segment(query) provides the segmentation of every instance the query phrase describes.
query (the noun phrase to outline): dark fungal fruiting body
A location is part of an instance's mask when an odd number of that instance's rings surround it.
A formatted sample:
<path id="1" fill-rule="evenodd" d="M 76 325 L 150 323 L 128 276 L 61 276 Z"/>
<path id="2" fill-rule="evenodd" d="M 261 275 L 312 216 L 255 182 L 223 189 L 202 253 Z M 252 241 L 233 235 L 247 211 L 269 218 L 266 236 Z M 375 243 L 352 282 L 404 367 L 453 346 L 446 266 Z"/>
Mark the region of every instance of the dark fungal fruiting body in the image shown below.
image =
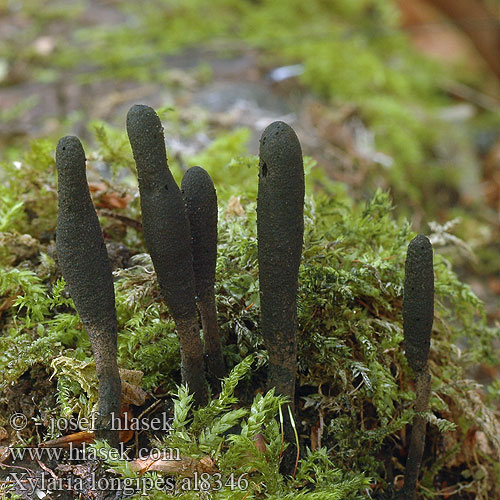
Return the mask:
<path id="1" fill-rule="evenodd" d="M 433 254 L 432 246 L 428 238 L 423 235 L 418 235 L 409 243 L 405 268 L 404 296 L 403 305 L 403 318 L 405 353 L 410 367 L 414 370 L 416 377 L 416 398 L 415 409 L 417 413 L 413 423 L 410 446 L 407 460 L 404 485 L 401 496 L 406 500 L 415 500 L 417 496 L 417 481 L 425 444 L 426 422 L 422 413 L 427 411 L 430 397 L 431 379 L 427 366 L 429 353 L 434 311 L 434 287 Z"/>
<path id="2" fill-rule="evenodd" d="M 218 380 L 225 375 L 224 363 L 222 354 L 215 299 L 215 278 L 217 251 L 217 198 L 216 191 L 210 176 L 203 168 L 196 166 L 189 169 L 183 177 L 181 187 L 184 198 L 191 231 L 193 258 L 193 264 L 198 310 L 199 308 L 204 334 L 205 357 L 207 368 L 212 384 L 218 384 Z"/>
<path id="3" fill-rule="evenodd" d="M 406 356 L 409 364 L 414 371 L 422 370 L 426 366 L 429 353 L 434 310 L 434 287 L 433 254 L 432 246 L 428 238 L 423 235 L 418 235 L 410 243 L 408 247 L 405 271 L 403 310 L 404 343 Z"/>
<path id="4" fill-rule="evenodd" d="M 112 446 L 118 446 L 119 442 L 118 432 L 112 429 L 112 419 L 121 417 L 121 385 L 117 362 L 117 324 L 112 272 L 99 222 L 89 192 L 86 176 L 85 153 L 78 138 L 69 136 L 61 139 L 58 144 L 56 154 L 56 162 L 58 177 L 58 212 L 56 245 L 58 261 L 77 310 L 89 335 L 95 360 L 99 383 L 98 394 L 99 417 L 96 423 L 96 437 L 109 440 Z"/>
<path id="5" fill-rule="evenodd" d="M 277 393 L 288 396 L 293 407 L 295 390 L 297 341 L 296 336 L 297 323 L 296 312 L 296 299 L 298 284 L 298 272 L 301 258 L 303 235 L 304 175 L 301 148 L 297 136 L 291 127 L 282 122 L 274 122 L 265 129 L 260 140 L 260 154 L 257 214 L 258 249 L 261 310 L 261 326 L 269 357 L 268 388 L 275 387 Z"/>
<path id="6" fill-rule="evenodd" d="M 302 153 L 299 141 L 293 129 L 285 123 L 277 121 L 271 124 L 264 130 L 260 142 L 260 157 L 257 214 L 258 249 L 261 313 L 261 327 L 269 357 L 268 388 L 275 387 L 277 393 L 288 396 L 293 407 L 295 390 L 297 343 L 296 339 L 297 319 L 296 314 L 297 302 L 298 274 L 302 250 L 304 225 L 303 220 L 304 188 L 304 175 Z"/>
<path id="7" fill-rule="evenodd" d="M 151 256 L 163 297 L 176 323 L 180 343 L 182 379 L 194 394 L 197 404 L 204 404 L 207 400 L 203 353 L 196 312 L 194 279 L 190 229 L 181 193 L 168 167 L 163 131 L 160 120 L 153 109 L 144 105 L 133 105 L 127 116 L 127 130 L 137 168 L 141 201 L 142 221 L 146 246 Z"/>

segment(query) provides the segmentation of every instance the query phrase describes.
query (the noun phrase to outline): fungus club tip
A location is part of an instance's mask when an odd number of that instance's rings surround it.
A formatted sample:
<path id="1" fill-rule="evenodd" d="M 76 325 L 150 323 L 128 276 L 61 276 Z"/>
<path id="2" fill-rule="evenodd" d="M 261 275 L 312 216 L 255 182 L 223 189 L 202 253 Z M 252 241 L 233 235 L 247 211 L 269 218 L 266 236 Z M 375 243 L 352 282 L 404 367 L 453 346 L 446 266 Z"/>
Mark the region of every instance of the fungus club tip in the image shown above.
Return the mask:
<path id="1" fill-rule="evenodd" d="M 211 204 L 208 208 L 217 210 L 217 203 L 215 189 L 213 182 L 209 174 L 200 166 L 196 166 L 189 168 L 182 178 L 181 189 L 182 193 L 185 197 L 185 199 L 189 212 L 192 205 L 194 209 L 199 209 L 204 205 Z"/>
<path id="2" fill-rule="evenodd" d="M 429 352 L 434 310 L 434 287 L 433 254 L 432 244 L 426 236 L 420 234 L 409 243 L 405 267 L 405 275 L 403 309 L 404 340 L 406 356 L 411 367 L 416 371 L 424 369 L 427 364 Z"/>
<path id="3" fill-rule="evenodd" d="M 65 136 L 59 140 L 56 150 L 56 166 L 58 170 L 62 167 L 64 168 L 68 163 L 68 161 L 83 163 L 85 162 L 85 153 L 82 145 L 79 139 L 75 136 Z"/>
<path id="4" fill-rule="evenodd" d="M 159 118 L 154 109 L 146 105 L 140 104 L 134 104 L 129 110 L 127 114 L 127 127 L 130 123 L 132 125 L 142 123 L 149 121 L 155 122 L 155 123 L 160 121 Z"/>
<path id="5" fill-rule="evenodd" d="M 183 182 L 193 181 L 201 185 L 214 185 L 211 178 L 207 171 L 200 166 L 193 166 L 186 171 L 183 178 Z"/>
<path id="6" fill-rule="evenodd" d="M 215 281 L 215 272 L 217 252 L 217 195 L 210 175 L 201 167 L 196 166 L 189 169 L 183 177 L 181 188 L 184 199 L 192 237 L 193 263 L 197 295 L 201 300 L 208 295 L 212 295 Z"/>
<path id="7" fill-rule="evenodd" d="M 284 133 L 291 133 L 295 135 L 293 128 L 285 122 L 279 120 L 274 122 L 273 122 L 266 127 L 262 134 L 262 139 L 266 139 L 262 142 L 267 142 L 267 139 L 269 138 L 274 134 L 276 137 Z"/>
<path id="8" fill-rule="evenodd" d="M 136 104 L 129 109 L 127 116 L 126 123 L 127 132 L 132 143 L 132 147 L 145 147 L 143 148 L 153 147 L 160 137 L 161 133 L 161 142 L 164 143 L 163 134 L 163 128 L 160 119 L 154 109 L 146 105 Z"/>
<path id="9" fill-rule="evenodd" d="M 260 159 L 259 166 L 259 188 L 277 190 L 281 189 L 285 197 L 293 202 L 298 199 L 303 204 L 304 192 L 304 177 L 302 153 L 300 143 L 296 134 L 292 127 L 281 121 L 277 121 L 270 124 L 263 132 L 260 140 L 259 155 Z M 264 184 L 278 184 L 271 188 L 265 188 Z"/>
<path id="10" fill-rule="evenodd" d="M 270 153 L 276 153 L 277 144 L 279 144 L 278 149 L 281 151 L 286 150 L 291 147 L 295 151 L 298 145 L 300 151 L 300 144 L 293 128 L 285 122 L 280 121 L 276 121 L 267 126 L 261 135 L 260 144 L 260 156 Z"/>

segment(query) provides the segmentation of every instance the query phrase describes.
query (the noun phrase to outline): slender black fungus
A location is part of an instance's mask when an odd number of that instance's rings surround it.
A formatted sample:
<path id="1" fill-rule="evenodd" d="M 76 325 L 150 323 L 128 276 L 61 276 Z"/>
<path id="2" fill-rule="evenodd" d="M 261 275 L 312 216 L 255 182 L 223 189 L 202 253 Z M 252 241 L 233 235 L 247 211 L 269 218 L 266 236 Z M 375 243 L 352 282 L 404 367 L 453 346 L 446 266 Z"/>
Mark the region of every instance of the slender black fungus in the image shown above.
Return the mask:
<path id="1" fill-rule="evenodd" d="M 162 295 L 176 323 L 181 349 L 181 366 L 183 382 L 187 383 L 198 404 L 204 404 L 207 400 L 203 353 L 196 312 L 195 295 L 195 281 L 194 277 L 190 227 L 181 193 L 168 167 L 163 131 L 160 120 L 153 109 L 144 105 L 133 105 L 129 111 L 127 117 L 127 131 L 137 167 L 145 242 L 156 271 Z"/>
<path id="2" fill-rule="evenodd" d="M 260 142 L 260 157 L 257 214 L 258 252 L 260 286 L 261 328 L 269 357 L 268 378 L 267 383 L 268 389 L 275 388 L 277 394 L 289 397 L 292 413 L 294 408 L 295 388 L 297 368 L 297 300 L 298 274 L 302 251 L 303 235 L 304 175 L 302 153 L 299 141 L 293 129 L 285 123 L 277 121 L 271 124 L 264 130 Z M 292 445 L 283 456 L 281 468 L 284 473 L 292 473 L 295 458 Z M 294 443 L 294 433 L 291 423 L 286 416 L 285 439 Z"/>
<path id="3" fill-rule="evenodd" d="M 204 334 L 205 346 L 205 358 L 209 375 L 212 383 L 218 385 L 218 381 L 225 375 L 217 317 L 215 298 L 215 279 L 217 248 L 217 194 L 210 176 L 202 167 L 196 166 L 189 169 L 185 174 L 182 180 L 181 189 L 184 198 L 192 236 L 193 264 L 198 308 L 200 312 Z"/>
<path id="4" fill-rule="evenodd" d="M 430 397 L 431 379 L 427 365 L 429 353 L 434 310 L 434 287 L 433 254 L 432 246 L 428 238 L 423 235 L 419 235 L 410 242 L 408 247 L 405 271 L 403 310 L 404 342 L 407 361 L 416 374 L 416 399 L 415 408 L 416 414 L 413 424 L 409 452 L 407 460 L 404 485 L 401 496 L 406 500 L 415 500 L 417 496 L 417 481 L 425 444 L 426 422 L 422 413 L 427 411 Z"/>
<path id="5" fill-rule="evenodd" d="M 433 255 L 432 245 L 425 235 L 418 235 L 409 243 L 405 268 L 404 296 L 403 307 L 404 344 L 407 359 L 412 369 L 416 371 L 421 370 L 426 366 L 429 353 L 434 310 L 434 288 Z"/>
<path id="6" fill-rule="evenodd" d="M 58 144 L 56 154 L 56 162 L 58 177 L 58 213 L 56 247 L 59 264 L 78 312 L 89 335 L 95 360 L 99 383 L 98 394 L 99 417 L 97 423 L 96 436 L 109 441 L 111 445 L 117 447 L 119 443 L 118 431 L 112 429 L 112 418 L 120 419 L 121 409 L 121 385 L 117 362 L 117 324 L 112 272 L 99 222 L 89 192 L 86 176 L 86 164 L 85 153 L 77 137 L 68 136 L 61 139 Z"/>
<path id="7" fill-rule="evenodd" d="M 297 304 L 298 272 L 301 258 L 303 239 L 304 173 L 301 146 L 293 129 L 285 123 L 277 121 L 268 126 L 263 133 L 260 142 L 260 163 L 257 212 L 258 252 L 260 289 L 261 327 L 269 357 L 268 388 L 275 387 L 277 393 L 288 396 L 293 406 L 295 391 L 297 342 L 296 338 L 297 322 L 296 312 Z"/>

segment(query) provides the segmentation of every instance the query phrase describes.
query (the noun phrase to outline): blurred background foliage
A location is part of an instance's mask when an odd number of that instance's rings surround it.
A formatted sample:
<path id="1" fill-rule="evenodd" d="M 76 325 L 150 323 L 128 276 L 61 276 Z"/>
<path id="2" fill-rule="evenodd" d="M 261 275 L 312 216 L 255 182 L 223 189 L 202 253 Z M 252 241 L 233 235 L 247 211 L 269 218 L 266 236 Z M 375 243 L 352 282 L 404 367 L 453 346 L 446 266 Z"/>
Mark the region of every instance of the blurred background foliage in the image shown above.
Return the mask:
<path id="1" fill-rule="evenodd" d="M 207 164 L 221 191 L 229 194 L 256 184 L 248 155 L 256 153 L 258 134 L 272 119 L 283 118 L 297 129 L 306 153 L 313 158 L 328 179 L 345 183 L 354 199 L 363 199 L 379 187 L 390 190 L 398 213 L 410 218 L 415 229 L 427 231 L 426 221 L 444 222 L 458 218 L 453 233 L 468 242 L 478 258 L 459 253 L 457 261 L 465 271 L 489 276 L 489 289 L 477 291 L 484 296 L 500 292 L 499 264 L 496 259 L 500 197 L 500 112 L 498 77 L 474 46 L 477 38 L 497 35 L 500 8 L 497 1 L 463 0 L 459 6 L 470 5 L 472 11 L 459 20 L 442 14 L 448 0 L 339 0 L 334 2 L 322 0 L 215 0 L 209 3 L 198 0 L 155 0 L 141 3 L 115 0 L 0 0 L 0 99 L 0 160 L 16 161 L 30 139 L 42 137 L 53 140 L 72 131 L 95 147 L 94 130 L 98 139 L 108 138 L 96 160 L 99 175 L 109 168 L 110 151 L 120 149 L 122 157 L 114 166 L 115 170 L 131 166 L 128 146 L 121 133 L 127 108 L 132 102 L 144 102 L 162 110 L 171 161 L 179 172 L 196 162 Z"/>

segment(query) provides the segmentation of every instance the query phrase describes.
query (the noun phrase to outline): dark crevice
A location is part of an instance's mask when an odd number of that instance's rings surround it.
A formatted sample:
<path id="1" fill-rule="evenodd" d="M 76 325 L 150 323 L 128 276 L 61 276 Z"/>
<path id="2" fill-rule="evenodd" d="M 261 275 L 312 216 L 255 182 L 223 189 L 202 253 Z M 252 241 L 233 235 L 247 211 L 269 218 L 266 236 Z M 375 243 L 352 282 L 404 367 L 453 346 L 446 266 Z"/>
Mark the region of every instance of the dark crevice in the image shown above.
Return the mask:
<path id="1" fill-rule="evenodd" d="M 268 170 L 267 165 L 265 162 L 262 165 L 261 169 L 262 175 L 262 177 L 267 177 Z"/>

